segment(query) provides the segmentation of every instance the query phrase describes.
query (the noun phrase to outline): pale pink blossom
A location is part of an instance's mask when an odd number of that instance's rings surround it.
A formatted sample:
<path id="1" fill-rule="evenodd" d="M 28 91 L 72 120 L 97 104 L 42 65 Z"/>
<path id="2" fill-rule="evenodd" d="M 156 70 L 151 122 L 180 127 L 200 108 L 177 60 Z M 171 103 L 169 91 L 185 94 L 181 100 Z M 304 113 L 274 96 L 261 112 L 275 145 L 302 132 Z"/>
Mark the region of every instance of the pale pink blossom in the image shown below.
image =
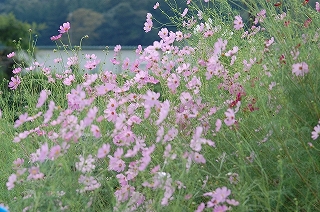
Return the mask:
<path id="1" fill-rule="evenodd" d="M 186 16 L 187 12 L 188 12 L 188 8 L 185 8 L 182 14 L 181 15 L 182 17 Z"/>
<path id="2" fill-rule="evenodd" d="M 244 25 L 242 19 L 240 15 L 236 16 L 235 17 L 234 24 L 234 28 L 237 30 L 239 30 L 244 27 Z"/>
<path id="3" fill-rule="evenodd" d="M 93 135 L 97 138 L 100 138 L 101 136 L 101 132 L 98 126 L 96 125 L 91 125 L 91 131 Z"/>
<path id="4" fill-rule="evenodd" d="M 75 80 L 75 76 L 74 75 L 70 75 L 63 80 L 63 84 L 70 86 Z"/>
<path id="5" fill-rule="evenodd" d="M 308 64 L 304 62 L 300 63 L 297 63 L 292 65 L 292 73 L 296 75 L 297 76 L 305 76 L 303 75 L 309 72 Z"/>
<path id="6" fill-rule="evenodd" d="M 92 155 L 88 155 L 87 159 L 86 159 L 81 155 L 80 154 L 79 159 L 80 161 L 75 163 L 76 169 L 82 172 L 83 173 L 90 172 L 95 169 L 95 165 L 94 164 L 95 160 Z"/>
<path id="7" fill-rule="evenodd" d="M 50 37 L 51 41 L 55 41 L 60 39 L 62 36 L 62 34 L 57 35 L 53 36 Z"/>
<path id="8" fill-rule="evenodd" d="M 231 205 L 235 206 L 239 205 L 239 202 L 233 199 L 229 200 L 231 199 L 226 199 L 226 202 Z"/>
<path id="9" fill-rule="evenodd" d="M 20 76 L 15 76 L 17 77 L 11 77 L 11 81 L 9 83 L 8 87 L 12 90 L 18 89 L 17 88 L 21 82 L 20 78 L 18 77 Z"/>
<path id="10" fill-rule="evenodd" d="M 8 54 L 7 57 L 7 58 L 11 58 L 15 56 L 15 52 L 12 52 Z"/>
<path id="11" fill-rule="evenodd" d="M 48 144 L 47 143 L 43 144 L 40 148 L 40 153 L 38 159 L 38 161 L 43 162 L 47 159 L 47 156 L 49 151 Z"/>
<path id="12" fill-rule="evenodd" d="M 230 109 L 227 109 L 226 113 L 225 111 L 226 119 L 224 121 L 227 126 L 231 126 L 231 125 L 235 124 L 236 120 L 235 119 L 235 114 L 234 110 L 229 108 Z"/>
<path id="13" fill-rule="evenodd" d="M 319 137 L 320 133 L 320 125 L 318 125 L 314 127 L 314 131 L 312 131 L 312 136 L 311 136 L 313 140 L 315 140 Z"/>
<path id="14" fill-rule="evenodd" d="M 155 9 L 157 9 L 159 6 L 159 2 L 155 2 L 157 3 L 152 7 Z"/>
<path id="15" fill-rule="evenodd" d="M 17 74 L 21 72 L 23 70 L 19 67 L 15 68 L 12 72 L 13 74 Z"/>
<path id="16" fill-rule="evenodd" d="M 117 53 L 121 50 L 121 45 L 116 45 L 114 48 L 114 52 Z"/>
<path id="17" fill-rule="evenodd" d="M 97 159 L 98 158 L 102 158 L 106 157 L 106 156 L 110 151 L 110 145 L 108 144 L 103 144 L 101 148 L 98 149 Z"/>
<path id="18" fill-rule="evenodd" d="M 143 94 L 143 98 L 145 101 L 145 106 L 147 107 L 151 107 L 155 106 L 159 104 L 158 98 L 160 97 L 160 93 L 156 93 L 152 91 L 148 90 L 144 96 Z"/>
<path id="19" fill-rule="evenodd" d="M 50 90 L 42 90 L 40 93 L 40 98 L 39 96 L 38 102 L 36 106 L 36 108 L 40 108 L 45 102 L 49 94 L 50 96 L 51 92 Z"/>
<path id="20" fill-rule="evenodd" d="M 14 188 L 14 184 L 17 180 L 17 175 L 15 174 L 11 174 L 8 179 L 8 182 L 6 184 L 8 190 L 10 190 Z"/>
<path id="21" fill-rule="evenodd" d="M 193 156 L 194 161 L 197 163 L 206 163 L 206 161 L 202 154 L 201 154 L 197 152 L 195 152 Z"/>
<path id="22" fill-rule="evenodd" d="M 57 146 L 53 146 L 50 150 L 49 154 L 48 155 L 49 159 L 53 160 L 57 158 L 59 155 L 60 157 L 61 152 L 61 148 L 60 145 L 55 145 Z"/>
<path id="23" fill-rule="evenodd" d="M 86 53 L 85 58 L 91 60 L 96 60 L 97 58 L 98 57 L 94 54 L 89 55 L 91 54 L 89 54 L 87 54 Z"/>
<path id="24" fill-rule="evenodd" d="M 156 125 L 160 125 L 164 120 L 167 116 L 170 110 L 170 102 L 167 100 L 166 100 L 162 103 L 160 103 L 160 108 L 159 117 L 157 121 L 156 120 Z"/>
<path id="25" fill-rule="evenodd" d="M 38 179 L 42 179 L 44 176 L 44 174 L 40 172 L 40 171 L 39 167 L 32 166 L 34 167 L 29 168 L 29 176 L 27 178 L 28 180 L 35 179 L 35 180 Z"/>
<path id="26" fill-rule="evenodd" d="M 57 30 L 62 34 L 68 32 L 70 28 L 70 23 L 69 22 L 63 23 L 62 27 L 61 25 L 60 27 L 60 30 Z"/>
<path id="27" fill-rule="evenodd" d="M 198 207 L 196 211 L 194 212 L 202 212 L 205 208 L 205 203 L 202 202 Z M 210 0 L 204 0 L 208 2 Z"/>
<path id="28" fill-rule="evenodd" d="M 29 120 L 29 118 L 28 113 L 23 113 L 25 114 L 21 114 L 17 120 L 16 119 L 14 127 L 17 128 L 18 127 Z"/>

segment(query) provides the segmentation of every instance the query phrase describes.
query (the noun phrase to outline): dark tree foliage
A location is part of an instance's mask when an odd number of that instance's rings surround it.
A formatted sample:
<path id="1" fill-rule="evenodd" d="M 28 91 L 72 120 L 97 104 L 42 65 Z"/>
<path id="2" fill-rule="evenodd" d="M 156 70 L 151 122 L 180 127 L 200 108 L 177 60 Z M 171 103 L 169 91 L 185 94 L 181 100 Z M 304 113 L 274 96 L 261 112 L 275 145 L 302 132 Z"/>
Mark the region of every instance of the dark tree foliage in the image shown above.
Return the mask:
<path id="1" fill-rule="evenodd" d="M 152 13 L 157 20 L 163 24 L 171 22 L 158 10 L 154 10 L 153 5 L 158 1 L 165 12 L 171 12 L 164 0 L 89 0 L 30 0 L 26 1 L 16 0 L 0 0 L 0 14 L 4 14 L 13 13 L 18 20 L 24 21 L 30 23 L 45 24 L 45 28 L 38 31 L 37 46 L 46 45 L 53 45 L 50 37 L 58 34 L 58 30 L 60 25 L 68 20 L 71 24 L 72 33 L 72 44 L 77 45 L 83 35 L 89 35 L 89 39 L 84 40 L 83 45 L 102 45 L 102 46 L 119 44 L 124 45 L 150 45 L 155 40 L 159 40 L 156 29 L 146 34 L 143 29 L 147 11 Z M 154 25 L 159 28 L 163 26 L 155 21 Z M 175 29 L 165 26 L 173 30 Z"/>
<path id="2" fill-rule="evenodd" d="M 28 49 L 30 44 L 29 39 L 30 34 L 32 30 L 35 26 L 17 20 L 13 14 L 9 14 L 7 15 L 0 15 L 0 42 L 1 46 L 0 55 L 0 81 L 3 78 L 10 78 L 12 69 L 14 62 L 12 58 L 7 58 L 7 54 L 13 51 L 17 48 Z"/>

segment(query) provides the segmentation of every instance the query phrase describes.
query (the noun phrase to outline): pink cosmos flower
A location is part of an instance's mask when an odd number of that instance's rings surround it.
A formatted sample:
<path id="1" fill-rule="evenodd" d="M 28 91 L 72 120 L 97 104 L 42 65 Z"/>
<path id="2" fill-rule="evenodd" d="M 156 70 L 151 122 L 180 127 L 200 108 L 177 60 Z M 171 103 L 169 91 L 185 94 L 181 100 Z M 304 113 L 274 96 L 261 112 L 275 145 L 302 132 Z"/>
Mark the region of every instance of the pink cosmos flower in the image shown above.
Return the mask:
<path id="1" fill-rule="evenodd" d="M 17 74 L 21 72 L 23 70 L 19 67 L 15 68 L 12 72 L 13 74 Z"/>
<path id="2" fill-rule="evenodd" d="M 148 22 L 147 20 L 144 24 L 144 28 L 143 28 L 146 33 L 150 31 L 151 31 L 151 30 L 153 26 L 153 23 L 150 19 Z"/>
<path id="3" fill-rule="evenodd" d="M 270 40 L 266 40 L 265 42 L 265 46 L 266 48 L 270 46 L 274 43 L 274 37 L 270 37 L 272 38 Z"/>
<path id="4" fill-rule="evenodd" d="M 305 76 L 303 75 L 309 72 L 308 65 L 304 62 L 300 63 L 297 63 L 292 65 L 292 73 L 296 75 L 297 76 Z"/>
<path id="5" fill-rule="evenodd" d="M 110 59 L 110 62 L 115 65 L 119 65 L 120 63 L 120 61 L 116 59 L 118 58 L 114 57 Z"/>
<path id="6" fill-rule="evenodd" d="M 236 46 L 234 46 L 232 50 L 230 50 L 224 54 L 226 55 L 224 56 L 229 56 L 227 57 L 235 55 L 238 51 L 240 49 Z"/>
<path id="7" fill-rule="evenodd" d="M 178 31 L 174 34 L 176 34 L 175 39 L 176 37 L 176 41 L 180 41 L 183 40 L 184 36 L 183 38 L 183 33 L 180 31 Z"/>
<path id="8" fill-rule="evenodd" d="M 101 133 L 100 128 L 96 125 L 91 125 L 91 131 L 95 138 L 100 138 L 101 137 Z"/>
<path id="9" fill-rule="evenodd" d="M 194 212 L 202 212 L 205 208 L 205 204 L 202 202 L 198 207 L 196 211 Z M 205 0 L 205 1 L 206 1 L 207 0 Z M 208 0 L 207 1 L 208 3 Z"/>
<path id="10" fill-rule="evenodd" d="M 188 7 L 187 9 L 186 7 L 181 15 L 183 17 L 185 17 L 188 11 Z"/>
<path id="11" fill-rule="evenodd" d="M 226 199 L 226 202 L 231 205 L 235 206 L 239 205 L 239 202 L 233 199 L 229 200 L 231 199 Z"/>
<path id="12" fill-rule="evenodd" d="M 161 29 L 158 33 L 158 34 L 161 39 L 164 39 L 168 36 L 169 32 L 167 28 L 161 28 Z M 160 49 L 160 46 L 159 47 Z"/>
<path id="13" fill-rule="evenodd" d="M 156 93 L 152 91 L 148 90 L 146 94 L 144 96 L 143 94 L 143 99 L 145 99 L 145 106 L 152 107 L 159 104 L 158 98 L 160 97 L 160 93 Z"/>
<path id="14" fill-rule="evenodd" d="M 221 187 L 223 188 L 218 188 L 214 191 L 212 195 L 214 202 L 218 204 L 218 203 L 222 203 L 226 201 L 227 197 L 231 194 L 231 190 L 226 187 Z"/>
<path id="15" fill-rule="evenodd" d="M 155 2 L 157 3 L 152 7 L 155 9 L 157 9 L 159 6 L 159 2 Z"/>
<path id="16" fill-rule="evenodd" d="M 211 30 L 209 30 L 204 33 L 204 37 L 207 38 L 213 35 L 215 33 Z"/>
<path id="17" fill-rule="evenodd" d="M 103 85 L 96 86 L 96 89 L 97 95 L 102 96 L 100 95 L 104 95 L 109 92 L 115 89 L 116 85 L 112 83 L 106 83 Z"/>
<path id="18" fill-rule="evenodd" d="M 156 125 L 160 125 L 164 120 L 167 116 L 170 110 L 170 102 L 167 100 L 164 101 L 164 102 L 160 104 L 160 111 L 158 120 L 156 121 Z"/>
<path id="19" fill-rule="evenodd" d="M 11 58 L 15 56 L 15 52 L 12 52 L 8 54 L 7 57 L 7 58 Z"/>
<path id="20" fill-rule="evenodd" d="M 44 174 L 40 172 L 40 171 L 39 167 L 36 167 L 34 166 L 30 168 L 29 171 L 29 176 L 27 178 L 28 180 L 35 179 L 40 179 L 44 177 Z"/>
<path id="21" fill-rule="evenodd" d="M 79 159 L 80 161 L 76 163 L 75 162 L 76 169 L 82 172 L 83 173 L 90 172 L 95 169 L 95 165 L 94 164 L 95 160 L 92 155 L 88 155 L 87 159 L 86 159 L 81 155 L 80 154 Z"/>
<path id="22" fill-rule="evenodd" d="M 51 92 L 52 91 L 46 90 L 42 90 L 40 93 L 40 98 L 39 96 L 38 102 L 36 106 L 36 108 L 40 108 L 44 103 L 46 100 L 49 94 L 50 96 Z"/>
<path id="23" fill-rule="evenodd" d="M 11 174 L 8 179 L 8 182 L 6 184 L 8 190 L 10 190 L 14 188 L 14 184 L 17 180 L 17 175 L 15 174 Z"/>
<path id="24" fill-rule="evenodd" d="M 80 189 L 76 190 L 77 192 L 82 193 L 86 191 L 91 191 L 96 189 L 100 187 L 101 185 L 94 177 L 90 176 L 88 176 L 80 175 L 79 179 L 78 180 L 79 183 L 84 185 L 84 187 Z"/>
<path id="25" fill-rule="evenodd" d="M 263 22 L 263 21 L 266 17 L 266 10 L 262 9 L 264 10 L 262 10 L 258 13 L 257 14 L 256 18 L 255 19 L 254 24 L 258 24 L 258 22 Z"/>
<path id="26" fill-rule="evenodd" d="M 149 20 L 153 19 L 152 18 L 152 14 L 151 13 L 147 13 L 146 19 Z"/>
<path id="27" fill-rule="evenodd" d="M 195 152 L 193 156 L 194 161 L 197 163 L 206 163 L 206 160 L 203 155 L 197 152 Z"/>
<path id="28" fill-rule="evenodd" d="M 107 169 L 112 170 L 113 170 L 117 172 L 121 172 L 125 169 L 126 165 L 124 161 L 121 158 L 121 156 L 123 152 L 123 149 L 121 149 L 122 151 L 119 152 L 119 154 L 121 153 L 121 155 L 118 155 L 117 156 L 118 152 L 116 152 L 120 149 L 116 149 L 118 150 L 115 152 L 114 157 L 109 155 L 108 157 L 110 158 L 109 164 L 109 168 Z"/>
<path id="29" fill-rule="evenodd" d="M 180 79 L 179 75 L 177 75 L 174 73 L 173 73 L 168 77 L 167 81 L 167 85 L 171 92 L 174 93 L 175 93 L 180 84 Z"/>
<path id="30" fill-rule="evenodd" d="M 316 11 L 319 12 L 320 12 L 320 6 L 319 2 L 316 2 L 315 5 Z"/>
<path id="31" fill-rule="evenodd" d="M 50 101 L 49 105 L 49 109 L 47 111 L 44 115 L 44 122 L 42 123 L 48 123 L 51 118 L 53 114 L 53 112 L 56 107 L 55 108 L 55 103 L 52 101 Z"/>
<path id="32" fill-rule="evenodd" d="M 70 86 L 75 80 L 75 76 L 74 75 L 70 75 L 64 79 L 63 84 Z"/>
<path id="33" fill-rule="evenodd" d="M 164 142 L 171 141 L 178 135 L 178 131 L 175 127 L 171 127 L 173 128 L 169 129 L 167 134 L 165 135 L 163 140 Z"/>
<path id="34" fill-rule="evenodd" d="M 40 153 L 38 159 L 38 161 L 42 162 L 41 163 L 45 161 L 47 158 L 48 153 L 49 151 L 48 144 L 47 143 L 43 144 L 40 148 Z"/>
<path id="35" fill-rule="evenodd" d="M 142 46 L 140 45 L 138 45 L 136 51 L 135 49 L 136 54 L 140 55 L 141 53 L 142 55 Z"/>
<path id="36" fill-rule="evenodd" d="M 216 125 L 215 132 L 219 132 L 221 128 L 222 124 L 222 121 L 219 119 L 217 119 L 215 125 Z"/>
<path id="37" fill-rule="evenodd" d="M 110 145 L 108 144 L 103 144 L 101 148 L 99 148 L 97 156 L 97 158 L 102 158 L 106 157 L 106 156 L 110 151 Z"/>
<path id="38" fill-rule="evenodd" d="M 86 53 L 85 58 L 91 60 L 96 60 L 97 58 L 98 57 L 94 54 L 89 55 L 91 54 L 89 54 L 87 54 Z"/>
<path id="39" fill-rule="evenodd" d="M 88 60 L 84 66 L 86 69 L 91 70 L 95 69 L 100 62 L 100 60 Z"/>
<path id="40" fill-rule="evenodd" d="M 63 34 L 69 31 L 70 27 L 70 23 L 68 22 L 65 23 L 64 22 L 62 26 L 60 26 L 60 30 L 57 30 L 62 34 Z"/>
<path id="41" fill-rule="evenodd" d="M 51 41 L 55 41 L 60 39 L 62 36 L 62 34 L 57 35 L 53 36 L 50 37 Z"/>
<path id="42" fill-rule="evenodd" d="M 228 209 L 230 208 L 225 205 L 216 205 L 214 208 L 213 212 L 224 212 L 230 210 Z"/>
<path id="43" fill-rule="evenodd" d="M 318 125 L 314 127 L 314 131 L 312 131 L 312 136 L 311 136 L 313 140 L 315 140 L 319 137 L 320 133 L 320 125 Z"/>
<path id="44" fill-rule="evenodd" d="M 246 72 L 248 72 L 255 63 L 256 62 L 256 58 L 250 58 L 250 59 L 249 63 L 247 60 L 243 60 L 244 69 L 242 69 Z"/>
<path id="45" fill-rule="evenodd" d="M 234 24 L 234 28 L 237 30 L 239 30 L 244 27 L 244 25 L 242 19 L 240 15 L 236 16 L 235 17 Z"/>
<path id="46" fill-rule="evenodd" d="M 121 49 L 121 45 L 116 45 L 114 48 L 114 52 L 118 53 Z"/>
<path id="47" fill-rule="evenodd" d="M 144 22 L 144 26 L 143 30 L 144 29 L 146 33 L 150 31 L 151 31 L 153 24 L 152 19 L 152 15 L 151 13 L 147 13 L 146 20 L 145 24 Z"/>
<path id="48" fill-rule="evenodd" d="M 16 120 L 15 123 L 14 127 L 16 128 L 23 124 L 24 123 L 30 120 L 29 119 L 28 113 L 23 113 L 25 114 L 22 114 L 18 117 L 20 118 Z"/>
<path id="49" fill-rule="evenodd" d="M 54 61 L 54 63 L 58 63 L 62 62 L 62 58 L 55 58 Z"/>
<path id="50" fill-rule="evenodd" d="M 77 65 L 78 63 L 78 57 L 76 56 L 72 56 L 67 58 L 68 59 L 67 63 L 67 67 L 69 67 L 73 65 Z"/>
<path id="51" fill-rule="evenodd" d="M 15 76 L 17 77 L 11 77 L 11 81 L 9 82 L 8 87 L 12 90 L 18 89 L 17 88 L 21 82 L 20 78 L 18 77 L 20 76 Z"/>
<path id="52" fill-rule="evenodd" d="M 124 70 L 128 70 L 130 62 L 130 60 L 127 56 L 123 61 L 122 65 L 122 69 Z"/>
<path id="53" fill-rule="evenodd" d="M 224 121 L 227 126 L 231 126 L 232 125 L 236 122 L 235 118 L 235 114 L 234 110 L 229 108 L 230 109 L 227 109 L 226 113 L 225 111 L 226 119 Z"/>
<path id="54" fill-rule="evenodd" d="M 50 150 L 49 154 L 48 155 L 49 159 L 53 160 L 57 158 L 60 154 L 61 153 L 61 149 L 60 145 L 55 145 L 57 146 L 53 146 Z"/>

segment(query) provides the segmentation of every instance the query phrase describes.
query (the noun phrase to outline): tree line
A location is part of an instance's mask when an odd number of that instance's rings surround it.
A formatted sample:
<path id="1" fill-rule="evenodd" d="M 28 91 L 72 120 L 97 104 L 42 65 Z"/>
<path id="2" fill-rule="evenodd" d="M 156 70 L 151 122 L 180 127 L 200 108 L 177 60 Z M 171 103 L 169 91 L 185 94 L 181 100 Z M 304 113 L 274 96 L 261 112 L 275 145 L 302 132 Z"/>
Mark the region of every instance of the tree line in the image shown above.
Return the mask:
<path id="1" fill-rule="evenodd" d="M 165 24 L 170 21 L 158 10 L 152 9 L 156 1 L 152 0 L 95 0 L 30 0 L 26 1 L 16 0 L 0 0 L 0 14 L 12 14 L 20 21 L 38 25 L 36 41 L 38 46 L 47 45 L 53 45 L 50 37 L 58 34 L 58 30 L 60 25 L 68 20 L 71 24 L 70 36 L 73 45 L 79 44 L 81 38 L 88 34 L 89 38 L 83 41 L 83 45 L 115 45 L 119 44 L 124 45 L 150 45 L 155 40 L 159 39 L 156 30 L 146 34 L 143 29 L 143 25 L 145 21 L 147 12 L 150 12 L 156 16 L 158 21 Z M 161 6 L 164 11 L 171 11 L 163 0 L 158 0 Z M 162 27 L 159 23 L 157 27 Z"/>

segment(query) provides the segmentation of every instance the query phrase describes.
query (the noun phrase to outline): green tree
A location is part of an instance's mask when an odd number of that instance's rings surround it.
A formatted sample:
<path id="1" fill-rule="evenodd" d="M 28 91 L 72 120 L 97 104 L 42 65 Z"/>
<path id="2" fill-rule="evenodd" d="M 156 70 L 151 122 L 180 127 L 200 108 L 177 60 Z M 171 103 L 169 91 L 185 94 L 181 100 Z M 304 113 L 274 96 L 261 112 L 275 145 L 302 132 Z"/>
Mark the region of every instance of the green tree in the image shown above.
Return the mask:
<path id="1" fill-rule="evenodd" d="M 0 43 L 3 45 L 11 47 L 16 47 L 18 41 L 23 49 L 24 49 L 28 48 L 29 42 L 29 37 L 30 33 L 29 31 L 34 29 L 35 25 L 31 25 L 27 23 L 17 20 L 13 14 L 8 14 L 10 15 L 0 15 Z"/>
<path id="2" fill-rule="evenodd" d="M 69 19 L 71 24 L 71 28 L 69 32 L 72 44 L 75 45 L 80 41 L 83 36 L 88 35 L 89 35 L 89 39 L 84 40 L 84 45 L 93 45 L 95 41 L 96 42 L 99 37 L 99 35 L 96 31 L 99 26 L 104 22 L 103 15 L 90 9 L 80 8 L 69 14 L 68 19 L 68 21 Z"/>
<path id="3" fill-rule="evenodd" d="M 35 25 L 31 25 L 27 23 L 17 20 L 13 14 L 7 15 L 0 15 L 0 43 L 3 47 L 0 52 L 0 79 L 5 78 L 9 78 L 11 75 L 12 67 L 14 63 L 11 58 L 7 58 L 7 54 L 15 50 L 15 48 L 19 48 L 26 49 L 30 48 L 30 43 L 29 39 L 31 31 L 35 28 Z"/>

